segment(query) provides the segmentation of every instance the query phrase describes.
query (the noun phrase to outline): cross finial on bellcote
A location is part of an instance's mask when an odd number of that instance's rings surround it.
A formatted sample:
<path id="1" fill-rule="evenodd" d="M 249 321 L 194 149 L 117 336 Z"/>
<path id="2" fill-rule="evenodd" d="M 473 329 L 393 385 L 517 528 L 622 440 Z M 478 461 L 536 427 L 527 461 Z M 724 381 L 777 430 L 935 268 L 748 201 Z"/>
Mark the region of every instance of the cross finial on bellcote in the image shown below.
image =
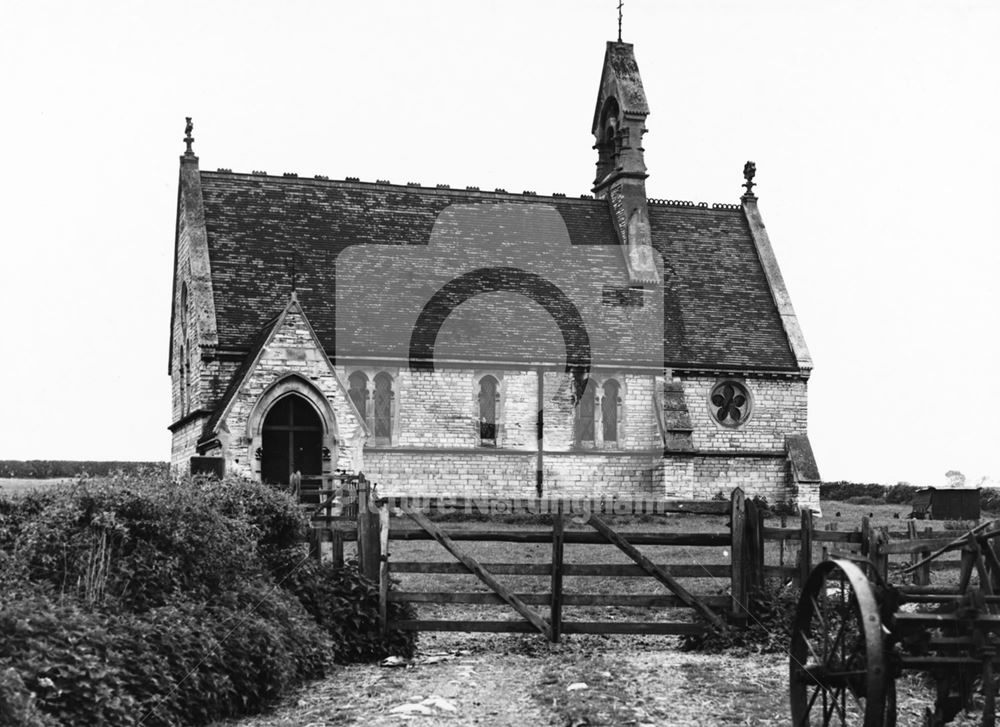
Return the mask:
<path id="1" fill-rule="evenodd" d="M 194 156 L 192 146 L 194 139 L 191 135 L 193 131 L 193 126 L 192 117 L 186 117 L 185 136 L 183 140 L 187 146 L 185 156 Z"/>
<path id="2" fill-rule="evenodd" d="M 621 43 L 622 41 L 622 16 L 623 0 L 619 0 L 618 5 L 618 42 Z"/>

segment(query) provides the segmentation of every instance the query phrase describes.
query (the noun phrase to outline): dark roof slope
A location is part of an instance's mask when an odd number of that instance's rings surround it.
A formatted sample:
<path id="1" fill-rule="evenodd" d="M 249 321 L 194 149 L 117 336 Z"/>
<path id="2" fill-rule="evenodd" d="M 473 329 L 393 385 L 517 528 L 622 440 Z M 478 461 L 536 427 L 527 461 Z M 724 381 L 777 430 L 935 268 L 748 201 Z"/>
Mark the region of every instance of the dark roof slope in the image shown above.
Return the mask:
<path id="1" fill-rule="evenodd" d="M 742 210 L 736 206 L 712 209 L 651 204 L 649 209 L 652 243 L 663 254 L 666 265 L 665 282 L 667 359 L 671 362 L 719 367 L 797 368 L 781 321 Z"/>
<path id="2" fill-rule="evenodd" d="M 653 244 L 662 252 L 666 266 L 663 301 L 640 308 L 616 305 L 613 293 L 627 289 L 628 278 L 605 201 L 225 173 L 201 173 L 220 349 L 246 351 L 269 319 L 285 307 L 294 277 L 299 302 L 330 355 L 406 356 L 409 331 L 426 300 L 459 272 L 503 264 L 537 272 L 567 294 L 586 322 L 596 362 L 642 362 L 648 357 L 650 324 L 662 315 L 662 355 L 669 366 L 798 370 L 741 210 L 650 205 Z M 439 357 L 480 360 L 502 351 L 506 360 L 550 360 L 565 353 L 557 329 L 543 308 L 502 292 L 483 294 L 463 304 L 448 318 L 437 338 Z M 532 249 L 518 247 L 525 237 L 534 243 L 566 240 L 565 252 L 553 266 L 551 253 L 536 258 Z"/>

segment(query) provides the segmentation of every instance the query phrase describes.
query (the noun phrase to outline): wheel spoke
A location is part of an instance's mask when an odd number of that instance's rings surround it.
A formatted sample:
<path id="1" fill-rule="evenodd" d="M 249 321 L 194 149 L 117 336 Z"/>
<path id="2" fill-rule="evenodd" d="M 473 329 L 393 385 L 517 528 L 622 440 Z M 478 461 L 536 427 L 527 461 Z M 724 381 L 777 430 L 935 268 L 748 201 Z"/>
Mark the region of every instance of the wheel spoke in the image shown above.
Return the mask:
<path id="1" fill-rule="evenodd" d="M 817 653 L 810 639 L 803 634 L 802 638 L 807 647 L 809 651 L 816 660 L 816 661 L 821 664 L 825 662 Z"/>
<path id="2" fill-rule="evenodd" d="M 843 648 L 843 637 L 845 629 L 848 623 L 847 619 L 842 618 L 836 635 L 832 643 L 832 648 L 835 655 L 837 647 L 838 643 L 842 646 L 840 655 L 842 664 L 845 660 L 846 653 L 845 655 Z"/>
<path id="3" fill-rule="evenodd" d="M 853 688 L 848 685 L 848 689 L 844 691 L 849 692 L 851 696 L 858 708 L 863 716 L 865 712 L 865 706 L 861 702 L 858 696 L 855 692 Z M 862 672 L 862 674 L 866 674 L 866 672 Z"/>
<path id="4" fill-rule="evenodd" d="M 800 721 L 797 727 L 801 727 L 803 725 L 808 725 L 810 712 L 817 698 L 821 691 L 824 691 L 822 686 L 817 681 L 817 686 L 807 704 Z"/>
<path id="5" fill-rule="evenodd" d="M 824 629 L 826 629 L 826 623 L 822 613 L 822 610 L 819 605 L 814 595 L 810 595 L 811 601 L 815 610 L 815 614 L 819 620 Z"/>
<path id="6" fill-rule="evenodd" d="M 841 724 L 846 724 L 846 713 L 840 703 L 837 692 L 834 690 L 831 701 L 831 709 L 830 716 L 832 717 L 835 709 L 840 716 L 841 720 Z M 841 697 L 842 695 L 842 689 L 841 691 Z"/>

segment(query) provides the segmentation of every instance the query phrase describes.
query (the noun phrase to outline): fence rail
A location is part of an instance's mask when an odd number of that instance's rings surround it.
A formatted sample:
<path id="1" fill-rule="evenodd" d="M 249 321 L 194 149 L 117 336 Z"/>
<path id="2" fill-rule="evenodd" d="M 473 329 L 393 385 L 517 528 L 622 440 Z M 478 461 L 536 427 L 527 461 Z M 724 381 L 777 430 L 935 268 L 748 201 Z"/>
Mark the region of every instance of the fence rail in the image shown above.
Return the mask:
<path id="1" fill-rule="evenodd" d="M 343 564 L 345 542 L 356 543 L 360 569 L 380 587 L 383 624 L 388 626 L 389 603 L 507 605 L 521 617 L 516 621 L 406 619 L 390 623 L 396 628 L 412 630 L 540 631 L 554 641 L 563 633 L 693 633 L 705 627 L 701 624 L 743 623 L 749 613 L 750 595 L 770 577 L 802 584 L 815 563 L 832 556 L 867 561 L 887 580 L 891 557 L 917 566 L 908 578 L 913 588 L 931 588 L 931 573 L 960 568 L 959 560 L 921 561 L 966 531 L 919 531 L 911 520 L 904 531 L 874 526 L 866 517 L 854 531 L 839 531 L 835 522 L 819 529 L 811 512 L 802 512 L 796 527 L 765 525 L 764 513 L 737 488 L 729 501 L 673 500 L 638 502 L 612 498 L 528 498 L 503 500 L 451 497 L 388 497 L 374 500 L 363 475 L 335 480 L 303 477 L 297 484 L 312 513 L 312 553 Z M 669 515 L 679 513 L 729 516 L 728 532 L 667 532 L 664 528 L 622 531 L 601 516 L 630 514 Z M 624 621 L 565 621 L 561 613 L 564 607 L 690 608 L 701 616 L 700 622 Z M 390 578 L 405 574 L 475 575 L 489 590 L 477 592 L 390 590 Z M 658 582 L 665 590 L 657 594 L 565 592 L 564 577 L 645 578 Z M 467 543 L 549 544 L 551 551 L 545 562 L 480 562 L 465 550 Z M 651 560 L 642 549 L 673 546 L 729 548 L 730 563 L 665 563 L 661 552 Z M 425 513 L 489 516 L 525 514 L 537 516 L 527 528 L 492 525 L 485 529 L 474 529 L 457 522 L 444 526 L 427 519 Z M 389 542 L 437 541 L 450 559 L 442 561 L 389 558 Z M 566 545 L 616 547 L 631 563 L 564 562 Z M 550 579 L 547 592 L 515 592 L 507 589 L 493 576 L 530 576 Z M 676 579 L 727 579 L 730 595 L 691 593 Z M 565 520 L 572 516 L 589 526 L 589 530 L 565 529 Z"/>

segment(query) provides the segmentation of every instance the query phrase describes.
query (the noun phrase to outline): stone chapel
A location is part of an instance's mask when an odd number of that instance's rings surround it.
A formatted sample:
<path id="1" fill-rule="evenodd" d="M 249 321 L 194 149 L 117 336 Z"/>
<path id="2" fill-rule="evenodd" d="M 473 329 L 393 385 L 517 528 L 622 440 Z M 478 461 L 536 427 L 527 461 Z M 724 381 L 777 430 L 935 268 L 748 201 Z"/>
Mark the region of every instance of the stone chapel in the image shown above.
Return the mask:
<path id="1" fill-rule="evenodd" d="M 359 180 L 200 170 L 188 120 L 187 150 L 180 158 L 169 357 L 172 386 L 172 468 L 178 474 L 206 467 L 286 486 L 294 473 L 312 477 L 340 470 L 363 473 L 385 493 L 487 497 L 588 496 L 709 498 L 741 486 L 748 494 L 818 509 L 819 476 L 807 435 L 807 384 L 813 366 L 753 193 L 754 164 L 744 167 L 745 192 L 738 202 L 711 205 L 647 197 L 642 140 L 649 111 L 632 45 L 618 41 L 606 46 L 592 125 L 598 166 L 591 194 L 575 197 Z"/>

